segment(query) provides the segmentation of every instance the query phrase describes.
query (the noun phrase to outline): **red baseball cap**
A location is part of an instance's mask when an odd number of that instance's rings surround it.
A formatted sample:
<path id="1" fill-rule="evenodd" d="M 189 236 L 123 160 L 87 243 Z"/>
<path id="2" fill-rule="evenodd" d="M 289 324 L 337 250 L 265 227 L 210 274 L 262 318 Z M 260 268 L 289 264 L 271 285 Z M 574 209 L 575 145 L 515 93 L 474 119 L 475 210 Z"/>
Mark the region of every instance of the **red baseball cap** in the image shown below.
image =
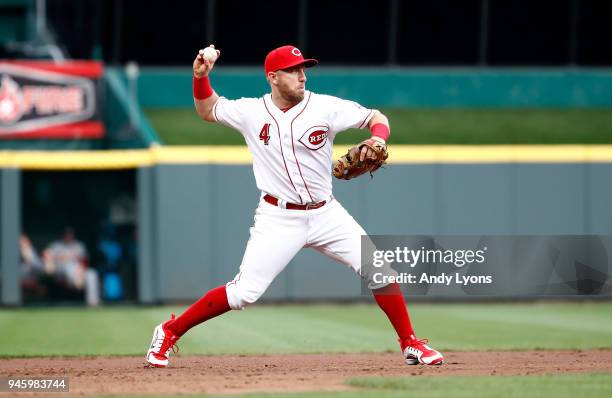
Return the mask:
<path id="1" fill-rule="evenodd" d="M 270 72 L 275 72 L 279 70 L 290 68 L 299 65 L 303 65 L 306 67 L 312 67 L 319 63 L 317 59 L 305 59 L 300 50 L 296 47 L 291 45 L 287 45 L 275 49 L 269 52 L 266 57 L 264 67 L 266 75 Z"/>

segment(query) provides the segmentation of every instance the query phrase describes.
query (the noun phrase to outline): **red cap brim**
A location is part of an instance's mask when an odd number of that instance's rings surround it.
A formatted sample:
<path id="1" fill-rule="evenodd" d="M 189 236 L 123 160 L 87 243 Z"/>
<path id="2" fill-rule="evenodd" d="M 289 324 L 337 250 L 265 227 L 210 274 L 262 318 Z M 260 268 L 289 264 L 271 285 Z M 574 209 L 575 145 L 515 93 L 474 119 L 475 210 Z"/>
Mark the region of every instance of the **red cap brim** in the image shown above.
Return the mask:
<path id="1" fill-rule="evenodd" d="M 302 59 L 304 60 L 299 60 L 294 63 L 292 63 L 279 70 L 288 69 L 299 65 L 303 65 L 307 68 L 313 67 L 319 63 L 319 61 L 315 59 Z"/>

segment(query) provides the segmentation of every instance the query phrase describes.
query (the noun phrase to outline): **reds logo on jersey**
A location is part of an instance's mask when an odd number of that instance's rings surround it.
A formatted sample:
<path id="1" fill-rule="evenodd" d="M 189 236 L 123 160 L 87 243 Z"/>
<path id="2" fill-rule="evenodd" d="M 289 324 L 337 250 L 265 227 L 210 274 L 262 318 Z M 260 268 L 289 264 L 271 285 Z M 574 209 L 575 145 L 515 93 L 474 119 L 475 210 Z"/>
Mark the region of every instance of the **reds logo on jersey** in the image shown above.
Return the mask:
<path id="1" fill-rule="evenodd" d="M 301 137 L 298 141 L 309 149 L 313 150 L 317 150 L 321 148 L 326 144 L 327 140 L 329 126 L 315 126 L 308 129 Z"/>

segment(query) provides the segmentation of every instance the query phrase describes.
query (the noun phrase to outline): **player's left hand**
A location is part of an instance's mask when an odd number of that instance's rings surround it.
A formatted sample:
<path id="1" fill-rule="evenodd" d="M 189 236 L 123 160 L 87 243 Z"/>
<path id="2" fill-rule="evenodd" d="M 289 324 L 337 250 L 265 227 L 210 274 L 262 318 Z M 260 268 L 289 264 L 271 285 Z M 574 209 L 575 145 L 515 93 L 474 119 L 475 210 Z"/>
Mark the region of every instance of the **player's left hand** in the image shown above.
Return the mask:
<path id="1" fill-rule="evenodd" d="M 375 159 L 376 157 L 375 153 L 370 146 L 365 146 L 365 145 L 361 147 L 360 156 L 360 162 L 364 162 L 365 158 L 371 159 Z"/>
<path id="2" fill-rule="evenodd" d="M 349 149 L 348 153 L 341 157 L 333 166 L 333 174 L 336 178 L 348 180 L 359 176 L 367 172 L 371 174 L 385 164 L 388 157 L 388 154 L 385 141 L 377 137 L 373 137 L 362 142 L 358 145 Z"/>

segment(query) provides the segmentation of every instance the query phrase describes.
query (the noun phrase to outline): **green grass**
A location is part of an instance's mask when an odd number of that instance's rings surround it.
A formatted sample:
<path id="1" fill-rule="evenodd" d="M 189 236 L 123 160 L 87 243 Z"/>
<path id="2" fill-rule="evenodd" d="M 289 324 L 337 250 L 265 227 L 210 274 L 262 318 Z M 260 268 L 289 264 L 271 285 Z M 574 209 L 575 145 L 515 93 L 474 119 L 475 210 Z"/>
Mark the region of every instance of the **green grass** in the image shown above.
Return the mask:
<path id="1" fill-rule="evenodd" d="M 252 354 L 338 352 L 377 352 L 398 350 L 394 333 L 383 313 L 374 305 L 309 305 L 255 306 L 242 312 L 234 311 L 191 330 L 181 341 L 181 349 L 184 354 Z M 418 336 L 429 338 L 433 346 L 442 350 L 491 350 L 612 348 L 612 303 L 588 303 L 479 304 L 409 304 L 411 315 Z M 185 307 L 110 307 L 97 309 L 77 308 L 43 308 L 6 309 L 0 310 L 0 357 L 63 355 L 143 355 L 150 341 L 152 330 L 155 325 L 168 317 L 171 311 L 180 312 Z"/>
<path id="2" fill-rule="evenodd" d="M 612 108 L 591 109 L 426 109 L 380 108 L 390 119 L 392 130 L 390 144 L 567 144 L 576 143 L 593 144 L 612 143 Z M 219 124 L 207 123 L 200 120 L 193 109 L 154 109 L 148 108 L 146 114 L 166 144 L 173 145 L 241 145 L 245 142 L 240 134 Z M 351 130 L 337 136 L 335 143 L 350 144 L 367 137 L 367 131 Z"/>
<path id="3" fill-rule="evenodd" d="M 458 376 L 446 377 L 370 378 L 348 380 L 348 384 L 356 389 L 351 391 L 337 392 L 324 392 L 229 395 L 233 398 L 369 398 L 394 398 L 413 397 L 446 398 L 450 397 L 465 398 L 491 397 L 502 398 L 535 398 L 544 397 L 567 398 L 583 397 L 596 398 L 606 398 L 612 396 L 612 374 L 570 374 L 566 375 L 520 376 L 473 377 Z M 193 397 L 228 397 L 228 395 L 189 395 Z M 156 396 L 145 396 L 151 398 Z"/>
<path id="4" fill-rule="evenodd" d="M 612 393 L 612 374 L 574 374 L 570 375 L 516 376 L 505 376 L 489 377 L 483 376 L 473 377 L 431 377 L 419 378 L 417 383 L 414 378 L 376 378 L 354 379 L 349 381 L 350 385 L 361 388 L 374 389 L 378 397 L 414 397 L 425 396 L 433 398 L 445 398 L 450 396 L 459 398 L 484 397 L 554 397 L 558 398 L 582 396 L 591 398 L 598 397 L 610 397 Z M 366 396 L 359 393 L 351 396 Z"/>

